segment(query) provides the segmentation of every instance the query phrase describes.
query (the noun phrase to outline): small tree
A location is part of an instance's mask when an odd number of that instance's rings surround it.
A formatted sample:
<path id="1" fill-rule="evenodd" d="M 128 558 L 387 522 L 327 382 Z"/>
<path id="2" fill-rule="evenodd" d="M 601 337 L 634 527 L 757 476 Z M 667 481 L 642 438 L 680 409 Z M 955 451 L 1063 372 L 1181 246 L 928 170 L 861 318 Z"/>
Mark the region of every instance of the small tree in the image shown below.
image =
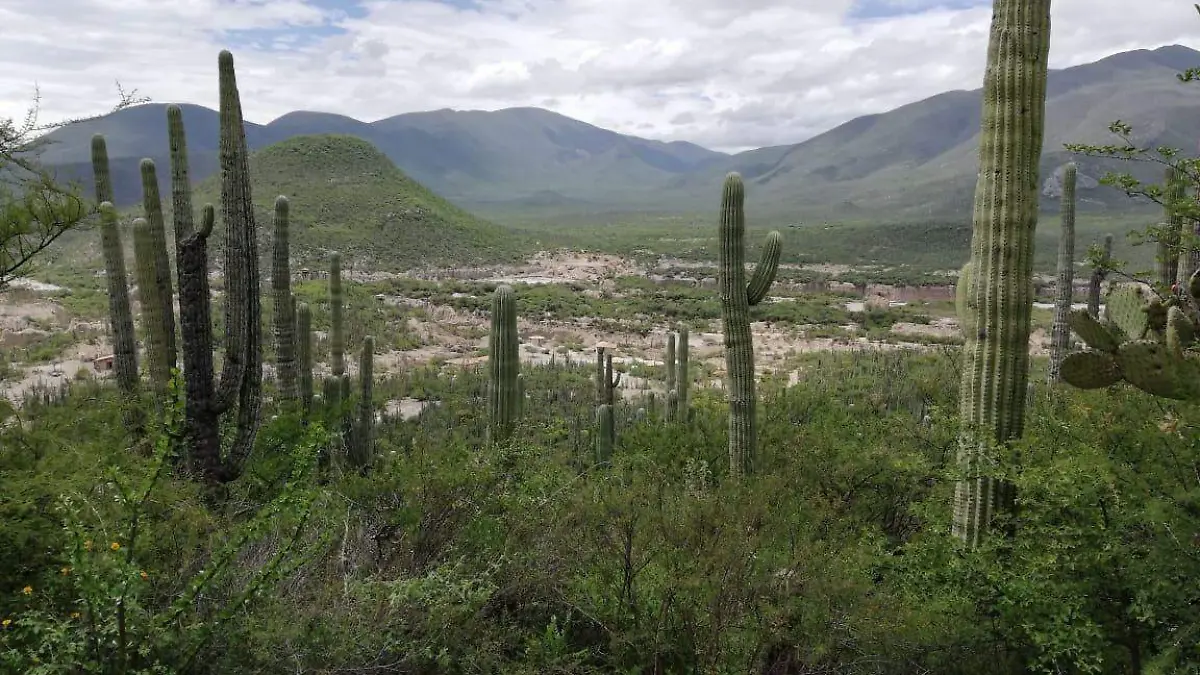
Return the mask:
<path id="1" fill-rule="evenodd" d="M 81 194 L 77 185 L 61 183 L 39 160 L 38 155 L 51 141 L 45 136 L 49 132 L 71 124 L 93 120 L 101 116 L 68 119 L 50 123 L 39 123 L 40 96 L 35 89 L 34 99 L 23 121 L 19 123 L 12 118 L 0 119 L 0 291 L 15 279 L 28 273 L 32 260 L 61 236 L 96 213 L 99 205 Z M 117 83 L 120 100 L 109 113 L 148 101 L 122 89 Z"/>

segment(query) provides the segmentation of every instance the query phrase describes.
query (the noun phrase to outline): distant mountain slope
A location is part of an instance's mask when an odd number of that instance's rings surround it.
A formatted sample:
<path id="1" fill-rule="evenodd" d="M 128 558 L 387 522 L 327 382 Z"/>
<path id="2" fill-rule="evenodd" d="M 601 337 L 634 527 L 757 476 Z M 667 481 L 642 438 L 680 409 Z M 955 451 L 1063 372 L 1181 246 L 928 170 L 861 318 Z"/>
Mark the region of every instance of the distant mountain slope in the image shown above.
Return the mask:
<path id="1" fill-rule="evenodd" d="M 293 137 L 254 152 L 250 159 L 252 188 L 262 240 L 261 251 L 268 258 L 274 199 L 279 195 L 288 196 L 292 247 L 298 259 L 324 259 L 327 251 L 342 251 L 350 268 L 369 261 L 371 269 L 400 269 L 429 266 L 516 260 L 518 248 L 514 236 L 505 229 L 480 219 L 451 203 L 409 178 L 375 147 L 360 138 L 347 135 L 310 135 Z M 197 186 L 195 204 L 219 203 L 219 178 L 214 174 Z"/>
<path id="2" fill-rule="evenodd" d="M 485 213 L 533 211 L 564 213 L 633 210 L 707 211 L 715 209 L 723 173 L 737 169 L 747 177 L 750 210 L 795 218 L 963 218 L 969 211 L 977 168 L 980 91 L 950 91 L 887 112 L 859 117 L 802 143 L 758 149 L 730 156 L 686 143 L 666 143 L 622 135 L 537 108 L 513 108 L 489 112 L 442 110 L 399 115 L 370 123 L 335 114 L 302 111 L 289 113 L 265 125 L 247 124 L 247 141 L 255 149 L 295 136 L 322 133 L 350 134 L 370 142 L 414 179 L 454 202 Z M 1051 72 L 1048 88 L 1046 143 L 1042 169 L 1046 179 L 1069 157 L 1062 144 L 1074 141 L 1109 142 L 1108 124 L 1116 119 L 1131 122 L 1144 142 L 1194 149 L 1200 136 L 1200 86 L 1179 83 L 1175 73 L 1200 63 L 1200 52 L 1181 46 L 1119 53 L 1096 62 Z M 67 176 L 90 181 L 88 140 L 97 130 L 107 135 L 120 200 L 127 203 L 137 200 L 137 161 L 145 155 L 166 164 L 165 106 L 144 105 L 56 131 L 43 158 Z M 185 106 L 194 177 L 203 178 L 216 170 L 217 113 L 199 106 Z M 1114 165 L 1080 158 L 1082 208 L 1126 211 L 1131 203 L 1113 189 L 1091 187 L 1089 181 Z M 1056 208 L 1052 179 L 1042 206 Z M 1158 167 L 1140 167 L 1143 177 L 1157 177 Z"/>
<path id="3" fill-rule="evenodd" d="M 980 90 L 948 92 L 880 114 L 858 118 L 797 145 L 741 153 L 720 164 L 676 180 L 674 190 L 698 198 L 712 195 L 724 171 L 741 170 L 748 179 L 748 201 L 761 211 L 831 215 L 846 208 L 914 217 L 968 214 L 976 177 L 981 105 Z M 1068 142 L 1112 143 L 1115 139 L 1107 129 L 1117 118 L 1133 124 L 1138 138 L 1150 147 L 1162 144 L 1193 150 L 1200 139 L 1200 86 L 1180 83 L 1175 74 L 1188 67 L 1200 65 L 1200 52 L 1177 46 L 1117 54 L 1090 64 L 1051 72 L 1048 83 L 1047 119 L 1042 166 L 1042 178 L 1049 178 L 1056 168 L 1073 157 L 1062 148 Z M 1112 189 L 1091 187 L 1079 191 L 1085 208 L 1128 209 L 1130 201 Z M 1076 157 L 1082 176 L 1098 177 L 1117 164 Z M 1158 179 L 1159 167 L 1148 165 L 1136 169 L 1144 177 Z M 1043 207 L 1056 207 L 1056 193 L 1043 198 Z"/>

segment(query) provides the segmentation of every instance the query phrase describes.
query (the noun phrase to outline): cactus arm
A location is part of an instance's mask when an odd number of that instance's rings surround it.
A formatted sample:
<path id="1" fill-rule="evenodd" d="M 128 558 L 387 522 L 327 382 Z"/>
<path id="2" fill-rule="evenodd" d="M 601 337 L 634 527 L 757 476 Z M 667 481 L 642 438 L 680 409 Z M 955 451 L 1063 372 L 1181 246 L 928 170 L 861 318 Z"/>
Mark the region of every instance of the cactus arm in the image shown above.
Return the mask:
<path id="1" fill-rule="evenodd" d="M 749 306 L 755 306 L 765 298 L 776 276 L 780 260 L 782 235 L 777 231 L 770 231 L 762 251 L 761 258 L 747 286 L 747 301 Z"/>
<path id="2" fill-rule="evenodd" d="M 313 392 L 311 309 L 307 303 L 297 303 L 295 312 L 296 320 L 297 354 L 299 370 L 299 392 L 303 411 L 306 416 L 312 410 Z"/>
<path id="3" fill-rule="evenodd" d="M 163 361 L 158 368 L 165 369 L 166 379 L 160 384 L 164 391 L 172 369 L 176 368 L 178 364 L 173 285 L 171 279 L 170 258 L 167 250 L 164 219 L 155 163 L 149 159 L 143 159 L 140 164 L 143 192 L 143 206 L 149 227 L 150 244 L 154 258 L 154 271 L 155 299 L 161 306 L 156 313 L 162 324 L 160 351 L 158 357 Z"/>
<path id="4" fill-rule="evenodd" d="M 138 393 L 138 374 L 135 330 L 130 300 L 124 254 L 119 232 L 117 211 L 110 201 L 100 203 L 100 225 L 110 312 L 110 321 L 113 343 L 115 376 L 119 387 L 125 396 L 132 397 Z"/>

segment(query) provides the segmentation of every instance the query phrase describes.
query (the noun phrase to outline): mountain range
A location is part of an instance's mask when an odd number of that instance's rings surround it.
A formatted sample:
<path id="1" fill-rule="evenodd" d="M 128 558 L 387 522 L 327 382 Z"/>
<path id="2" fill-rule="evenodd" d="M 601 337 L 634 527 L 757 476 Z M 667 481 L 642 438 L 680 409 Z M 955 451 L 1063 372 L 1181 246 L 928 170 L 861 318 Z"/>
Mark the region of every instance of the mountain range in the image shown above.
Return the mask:
<path id="1" fill-rule="evenodd" d="M 747 179 L 750 210 L 787 218 L 898 219 L 959 219 L 968 215 L 976 176 L 981 101 L 980 90 L 947 92 L 882 113 L 858 117 L 804 142 L 727 154 L 684 142 L 664 142 L 624 135 L 538 108 L 512 108 L 493 111 L 442 110 L 403 114 L 367 123 L 343 115 L 306 111 L 291 112 L 267 124 L 246 123 L 247 141 L 253 150 L 304 134 L 345 134 L 367 140 L 412 178 L 445 198 L 484 215 L 595 213 L 630 211 L 707 211 L 715 207 L 723 174 L 736 169 Z M 1118 119 L 1134 124 L 1138 140 L 1150 146 L 1165 145 L 1191 150 L 1200 138 L 1200 88 L 1179 82 L 1176 73 L 1200 64 L 1200 52 L 1179 45 L 1119 53 L 1092 63 L 1051 71 L 1048 83 L 1047 121 L 1042 168 L 1045 185 L 1043 208 L 1056 207 L 1055 169 L 1073 157 L 1062 148 L 1066 142 L 1112 143 L 1109 124 Z M 91 183 L 90 138 L 95 132 L 105 134 L 120 203 L 138 200 L 138 161 L 147 156 L 165 166 L 168 153 L 164 104 L 144 104 L 54 131 L 41 159 L 64 177 Z M 216 171 L 218 113 L 202 106 L 183 105 L 193 176 L 199 181 Z M 1094 180 L 1115 163 L 1079 157 L 1081 209 L 1117 211 L 1131 208 L 1131 202 L 1113 189 L 1096 186 Z M 1158 170 L 1149 164 L 1136 170 L 1153 180 Z"/>

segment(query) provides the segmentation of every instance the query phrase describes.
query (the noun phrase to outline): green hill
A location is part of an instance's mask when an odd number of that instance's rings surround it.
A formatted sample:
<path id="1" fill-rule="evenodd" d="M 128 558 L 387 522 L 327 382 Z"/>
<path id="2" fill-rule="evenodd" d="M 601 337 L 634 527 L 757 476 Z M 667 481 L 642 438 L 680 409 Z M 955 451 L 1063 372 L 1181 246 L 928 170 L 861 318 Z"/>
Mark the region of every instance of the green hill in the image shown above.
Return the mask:
<path id="1" fill-rule="evenodd" d="M 358 137 L 342 135 L 311 135 L 294 137 L 259 150 L 249 159 L 263 254 L 268 257 L 273 203 L 278 194 L 290 199 L 291 239 L 293 255 L 302 261 L 322 259 L 328 251 L 341 251 L 350 266 L 360 269 L 389 270 L 499 262 L 517 259 L 520 248 L 517 235 L 459 208 L 408 177 L 374 146 Z M 194 203 L 219 202 L 219 176 L 213 175 L 197 187 Z"/>

